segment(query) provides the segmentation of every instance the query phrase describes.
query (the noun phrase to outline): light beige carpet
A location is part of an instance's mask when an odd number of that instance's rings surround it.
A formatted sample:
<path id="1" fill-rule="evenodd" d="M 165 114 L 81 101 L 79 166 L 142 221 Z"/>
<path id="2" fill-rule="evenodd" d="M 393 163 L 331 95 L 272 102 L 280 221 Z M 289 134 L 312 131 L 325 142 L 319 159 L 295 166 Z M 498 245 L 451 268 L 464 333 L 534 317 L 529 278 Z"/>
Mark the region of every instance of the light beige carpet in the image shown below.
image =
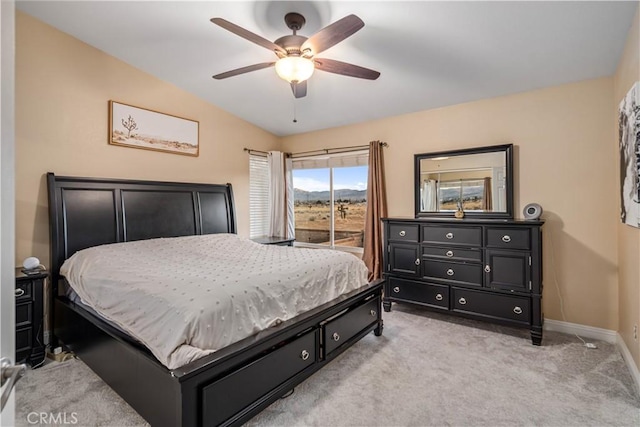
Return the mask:
<path id="1" fill-rule="evenodd" d="M 442 315 L 406 306 L 395 305 L 392 313 L 384 313 L 385 329 L 382 337 L 368 336 L 298 387 L 290 397 L 279 400 L 249 422 L 250 426 L 506 426 L 525 425 L 548 426 L 640 426 L 640 399 L 625 363 L 614 345 L 598 341 L 596 350 L 586 349 L 575 336 L 546 332 L 541 347 L 531 346 L 527 331 Z M 80 426 L 118 426 L 145 425 L 145 421 L 78 359 L 61 363 L 51 363 L 29 373 L 17 384 L 16 403 L 16 423 L 20 426 L 35 425 L 28 423 L 27 416 L 32 412 L 75 413 Z"/>

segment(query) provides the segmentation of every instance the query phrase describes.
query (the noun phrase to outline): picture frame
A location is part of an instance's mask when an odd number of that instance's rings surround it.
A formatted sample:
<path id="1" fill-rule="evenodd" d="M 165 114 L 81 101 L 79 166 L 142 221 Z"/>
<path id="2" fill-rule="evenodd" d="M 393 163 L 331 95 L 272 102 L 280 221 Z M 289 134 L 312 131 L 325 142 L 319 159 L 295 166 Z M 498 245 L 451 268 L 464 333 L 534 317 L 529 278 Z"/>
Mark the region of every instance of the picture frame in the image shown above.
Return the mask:
<path id="1" fill-rule="evenodd" d="M 620 164 L 620 208 L 621 222 L 640 229 L 640 82 L 635 82 L 618 106 L 618 129 Z"/>
<path id="2" fill-rule="evenodd" d="M 127 147 L 171 153 L 197 157 L 199 153 L 199 122 L 189 119 L 123 103 L 117 101 L 109 100 L 109 144 Z"/>

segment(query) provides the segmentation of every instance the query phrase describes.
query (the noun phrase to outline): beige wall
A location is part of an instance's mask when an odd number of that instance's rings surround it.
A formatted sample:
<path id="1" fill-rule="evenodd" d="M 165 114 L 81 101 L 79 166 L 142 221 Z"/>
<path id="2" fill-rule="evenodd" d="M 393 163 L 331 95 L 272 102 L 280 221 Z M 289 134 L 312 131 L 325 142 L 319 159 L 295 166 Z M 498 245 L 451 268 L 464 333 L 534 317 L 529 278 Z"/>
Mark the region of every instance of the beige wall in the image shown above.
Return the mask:
<path id="1" fill-rule="evenodd" d="M 362 144 L 379 139 L 390 143 L 385 152 L 389 216 L 414 216 L 413 187 L 413 154 L 507 143 L 515 143 L 515 211 L 519 217 L 525 204 L 538 201 L 545 209 L 544 246 L 544 311 L 547 318 L 562 320 L 559 293 L 563 296 L 566 321 L 614 330 L 618 329 L 617 250 L 616 240 L 618 204 L 617 197 L 617 176 L 611 171 L 617 158 L 611 147 L 611 112 L 613 108 L 613 82 L 610 77 L 584 82 L 383 119 L 375 121 L 283 138 L 283 151 L 294 151 Z"/>
<path id="2" fill-rule="evenodd" d="M 16 21 L 16 264 L 33 254 L 48 266 L 49 250 L 47 195 L 44 175 L 50 171 L 60 175 L 68 175 L 214 183 L 233 183 L 239 234 L 248 236 L 249 224 L 248 195 L 249 176 L 247 155 L 242 148 L 246 146 L 260 150 L 275 149 L 279 143 L 278 138 L 178 88 L 128 65 L 21 12 L 17 12 Z M 108 100 L 115 100 L 196 120 L 200 123 L 200 156 L 194 157 L 107 145 Z"/>
<path id="3" fill-rule="evenodd" d="M 640 229 L 623 224 L 618 219 L 617 228 L 619 263 L 619 332 L 630 351 L 638 367 L 640 368 L 640 343 L 633 338 L 633 327 L 640 324 Z M 618 137 L 617 108 L 619 103 L 635 82 L 640 81 L 640 8 L 637 9 L 633 25 L 629 33 L 623 55 L 614 78 L 614 113 L 615 117 L 613 147 L 616 157 L 615 169 L 619 174 L 618 151 Z"/>

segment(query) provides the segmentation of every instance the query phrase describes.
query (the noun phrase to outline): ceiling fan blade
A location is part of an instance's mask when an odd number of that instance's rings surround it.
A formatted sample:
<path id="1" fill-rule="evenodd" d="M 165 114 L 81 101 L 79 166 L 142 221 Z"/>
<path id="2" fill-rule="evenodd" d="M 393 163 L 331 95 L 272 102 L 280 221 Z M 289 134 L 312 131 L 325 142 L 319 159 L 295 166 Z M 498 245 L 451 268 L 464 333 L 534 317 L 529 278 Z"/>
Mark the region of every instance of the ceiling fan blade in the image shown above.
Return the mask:
<path id="1" fill-rule="evenodd" d="M 295 98 L 301 98 L 306 96 L 307 92 L 307 81 L 302 81 L 304 82 L 296 83 L 291 83 L 292 92 L 293 92 Z"/>
<path id="2" fill-rule="evenodd" d="M 221 18 L 213 18 L 209 21 L 233 33 L 254 43 L 273 51 L 277 54 L 279 53 L 286 56 L 287 54 L 286 50 L 272 42 L 233 23 Z"/>
<path id="3" fill-rule="evenodd" d="M 322 29 L 305 41 L 301 47 L 301 51 L 310 48 L 312 55 L 315 55 L 331 47 L 352 35 L 363 27 L 364 27 L 364 23 L 358 16 L 351 14 L 333 23 Z"/>
<path id="4" fill-rule="evenodd" d="M 261 63 L 248 66 L 218 74 L 212 77 L 219 80 L 250 72 L 273 66 L 276 62 L 270 62 L 266 63 Z"/>
<path id="5" fill-rule="evenodd" d="M 377 79 L 381 74 L 377 71 L 351 64 L 335 60 L 320 58 L 322 59 L 313 59 L 317 70 L 353 77 L 373 80 Z"/>

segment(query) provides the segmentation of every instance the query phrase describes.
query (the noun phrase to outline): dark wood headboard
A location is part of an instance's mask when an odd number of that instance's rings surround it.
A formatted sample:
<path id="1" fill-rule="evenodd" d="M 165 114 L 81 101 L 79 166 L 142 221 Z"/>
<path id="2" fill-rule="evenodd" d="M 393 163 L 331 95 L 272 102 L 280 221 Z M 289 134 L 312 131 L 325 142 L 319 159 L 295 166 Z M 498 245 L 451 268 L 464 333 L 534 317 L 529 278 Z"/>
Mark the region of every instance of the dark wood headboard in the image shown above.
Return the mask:
<path id="1" fill-rule="evenodd" d="M 165 237 L 222 233 L 236 233 L 236 221 L 231 184 L 222 185 L 72 177 L 63 177 L 47 173 L 50 231 L 51 277 L 54 288 L 57 288 L 60 267 L 66 259 L 81 249 L 104 244 Z"/>

